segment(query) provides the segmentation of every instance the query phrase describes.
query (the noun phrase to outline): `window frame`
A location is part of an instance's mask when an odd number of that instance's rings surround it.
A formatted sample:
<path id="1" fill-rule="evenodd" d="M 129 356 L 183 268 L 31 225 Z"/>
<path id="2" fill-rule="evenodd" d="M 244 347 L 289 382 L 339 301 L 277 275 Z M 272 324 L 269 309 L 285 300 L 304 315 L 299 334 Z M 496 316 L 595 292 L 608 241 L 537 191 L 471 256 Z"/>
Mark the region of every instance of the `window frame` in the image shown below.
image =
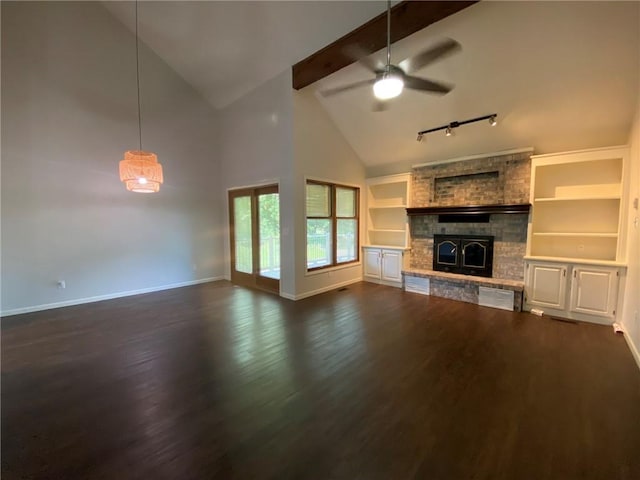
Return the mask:
<path id="1" fill-rule="evenodd" d="M 359 263 L 360 257 L 360 187 L 321 180 L 305 179 L 305 263 L 307 272 L 315 272 L 326 269 L 333 269 Z M 308 265 L 308 220 L 326 220 L 330 220 L 331 230 L 331 254 L 330 263 L 320 266 L 310 268 Z M 337 261 L 337 243 L 338 231 L 337 230 L 338 220 L 356 220 L 356 231 L 354 236 L 355 242 L 355 259 L 342 262 Z M 307 187 L 309 184 L 316 185 L 321 185 L 329 187 L 329 217 L 310 216 L 307 213 Z M 354 217 L 337 217 L 337 188 L 353 190 L 355 195 Z"/>

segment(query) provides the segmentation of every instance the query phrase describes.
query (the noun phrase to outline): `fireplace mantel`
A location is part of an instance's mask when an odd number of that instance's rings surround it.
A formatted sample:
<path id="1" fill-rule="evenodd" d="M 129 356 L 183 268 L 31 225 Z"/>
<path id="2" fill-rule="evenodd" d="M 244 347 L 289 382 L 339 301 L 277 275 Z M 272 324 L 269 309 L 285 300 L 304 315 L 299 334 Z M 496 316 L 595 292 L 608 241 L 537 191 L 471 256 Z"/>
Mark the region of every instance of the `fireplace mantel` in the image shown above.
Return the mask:
<path id="1" fill-rule="evenodd" d="M 522 204 L 505 204 L 483 205 L 446 206 L 420 207 L 406 208 L 407 216 L 442 215 L 450 214 L 455 215 L 470 215 L 493 214 L 527 214 L 530 210 L 531 204 L 526 203 Z"/>

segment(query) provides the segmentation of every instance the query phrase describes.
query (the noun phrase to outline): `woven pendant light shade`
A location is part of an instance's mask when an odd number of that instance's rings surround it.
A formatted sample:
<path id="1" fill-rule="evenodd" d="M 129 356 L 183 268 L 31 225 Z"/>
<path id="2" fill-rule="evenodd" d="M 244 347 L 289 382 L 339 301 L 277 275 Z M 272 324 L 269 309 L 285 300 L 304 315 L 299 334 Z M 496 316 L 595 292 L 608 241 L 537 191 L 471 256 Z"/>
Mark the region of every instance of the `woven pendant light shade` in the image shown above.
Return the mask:
<path id="1" fill-rule="evenodd" d="M 120 161 L 119 166 L 120 179 L 125 185 L 127 190 L 140 193 L 151 193 L 158 192 L 163 181 L 163 173 L 161 164 L 158 163 L 156 154 L 149 152 L 137 150 L 125 151 L 124 159 Z"/>

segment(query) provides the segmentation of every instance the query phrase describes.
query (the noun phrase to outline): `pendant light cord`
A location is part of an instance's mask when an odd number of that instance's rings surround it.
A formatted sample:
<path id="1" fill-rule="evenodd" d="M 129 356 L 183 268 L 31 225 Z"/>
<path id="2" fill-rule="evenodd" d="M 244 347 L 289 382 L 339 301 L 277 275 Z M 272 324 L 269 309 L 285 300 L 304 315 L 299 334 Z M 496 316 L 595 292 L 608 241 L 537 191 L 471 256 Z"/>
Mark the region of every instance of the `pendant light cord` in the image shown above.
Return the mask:
<path id="1" fill-rule="evenodd" d="M 138 1 L 136 0 L 135 3 L 135 27 L 136 49 L 136 68 L 137 90 L 138 119 L 139 141 L 139 150 L 142 151 L 142 145 L 141 122 L 141 113 L 140 90 L 140 83 L 139 60 L 139 50 L 138 27 Z"/>
<path id="2" fill-rule="evenodd" d="M 390 50 L 391 36 L 390 32 L 391 24 L 391 0 L 387 0 L 387 69 L 390 65 Z"/>

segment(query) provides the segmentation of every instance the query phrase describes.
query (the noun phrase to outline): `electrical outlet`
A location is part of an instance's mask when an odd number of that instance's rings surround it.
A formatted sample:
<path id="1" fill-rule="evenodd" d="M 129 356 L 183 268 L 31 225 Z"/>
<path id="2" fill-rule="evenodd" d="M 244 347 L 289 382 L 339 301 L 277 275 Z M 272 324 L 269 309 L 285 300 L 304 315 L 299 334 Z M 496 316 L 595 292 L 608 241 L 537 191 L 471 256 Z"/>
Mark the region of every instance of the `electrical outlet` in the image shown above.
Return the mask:
<path id="1" fill-rule="evenodd" d="M 59 280 L 57 283 L 58 290 L 59 289 L 64 289 L 66 288 L 66 284 L 65 280 Z"/>

